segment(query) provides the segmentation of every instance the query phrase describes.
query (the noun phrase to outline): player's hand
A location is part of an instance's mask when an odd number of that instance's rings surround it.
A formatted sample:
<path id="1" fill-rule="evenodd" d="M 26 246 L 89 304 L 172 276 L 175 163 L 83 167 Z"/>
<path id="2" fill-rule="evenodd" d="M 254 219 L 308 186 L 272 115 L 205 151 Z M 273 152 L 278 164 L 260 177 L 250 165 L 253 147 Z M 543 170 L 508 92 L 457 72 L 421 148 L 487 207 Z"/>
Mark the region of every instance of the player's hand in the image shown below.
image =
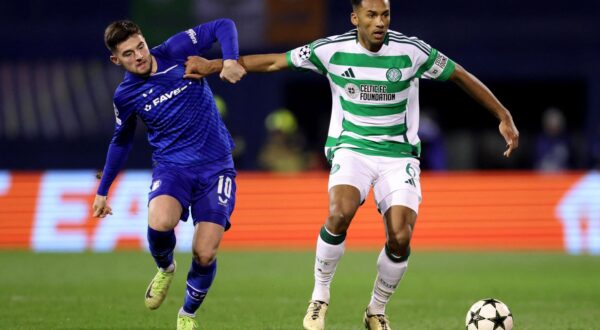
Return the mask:
<path id="1" fill-rule="evenodd" d="M 506 141 L 507 145 L 507 150 L 502 154 L 506 157 L 509 157 L 516 148 L 518 148 L 519 142 L 519 133 L 511 117 L 507 117 L 509 118 L 504 119 L 500 122 L 499 129 L 500 133 Z"/>
<path id="2" fill-rule="evenodd" d="M 220 65 L 215 65 L 218 64 L 214 61 L 221 61 L 219 60 L 208 60 L 204 58 L 197 56 L 189 56 L 185 64 L 185 71 L 184 78 L 189 79 L 200 79 L 204 77 L 219 71 L 220 69 Z M 219 69 L 215 71 L 215 67 L 219 67 Z"/>
<path id="3" fill-rule="evenodd" d="M 242 77 L 246 75 L 246 71 L 243 66 L 239 64 L 237 60 L 223 60 L 223 69 L 221 70 L 220 77 L 221 79 L 230 83 L 234 84 L 242 79 Z"/>
<path id="4" fill-rule="evenodd" d="M 111 207 L 107 205 L 107 197 L 105 196 L 96 195 L 93 205 L 93 216 L 99 218 L 103 218 L 107 216 L 108 215 L 113 215 Z"/>

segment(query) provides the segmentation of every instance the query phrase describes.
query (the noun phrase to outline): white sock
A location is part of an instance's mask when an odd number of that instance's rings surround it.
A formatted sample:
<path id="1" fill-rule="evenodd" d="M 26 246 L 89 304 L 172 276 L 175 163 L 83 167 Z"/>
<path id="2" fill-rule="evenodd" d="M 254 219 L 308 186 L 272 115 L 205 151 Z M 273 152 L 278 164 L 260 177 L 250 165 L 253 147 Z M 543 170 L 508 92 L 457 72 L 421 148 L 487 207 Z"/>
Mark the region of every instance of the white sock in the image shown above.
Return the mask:
<path id="1" fill-rule="evenodd" d="M 160 271 L 170 273 L 174 271 L 175 269 L 175 265 L 174 263 L 170 263 L 172 264 L 170 265 L 166 268 L 160 268 L 159 266 L 159 269 Z"/>
<path id="2" fill-rule="evenodd" d="M 375 281 L 371 299 L 368 308 L 368 312 L 370 315 L 385 314 L 385 307 L 391 296 L 395 291 L 407 268 L 408 260 L 401 262 L 394 262 L 387 256 L 384 248 L 380 253 L 377 263 L 378 274 Z"/>
<path id="3" fill-rule="evenodd" d="M 317 300 L 329 303 L 330 297 L 330 287 L 336 268 L 338 262 L 344 254 L 345 246 L 345 242 L 335 245 L 326 242 L 319 236 L 317 241 L 315 265 L 314 269 L 315 285 L 313 291 L 311 300 Z M 332 234 L 328 232 L 330 236 L 337 236 Z"/>
<path id="4" fill-rule="evenodd" d="M 191 318 L 195 318 L 195 314 L 191 314 L 184 311 L 183 308 L 184 307 L 181 307 L 178 313 L 179 315 L 193 317 Z"/>

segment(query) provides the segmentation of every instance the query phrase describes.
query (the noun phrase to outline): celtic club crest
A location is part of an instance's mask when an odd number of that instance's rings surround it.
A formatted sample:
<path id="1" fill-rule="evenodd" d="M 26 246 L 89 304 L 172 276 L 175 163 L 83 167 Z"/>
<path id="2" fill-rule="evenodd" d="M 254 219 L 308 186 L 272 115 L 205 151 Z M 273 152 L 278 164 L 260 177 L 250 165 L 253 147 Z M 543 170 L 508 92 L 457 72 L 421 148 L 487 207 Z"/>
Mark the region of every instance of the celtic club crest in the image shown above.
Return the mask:
<path id="1" fill-rule="evenodd" d="M 391 68 L 387 70 L 386 75 L 388 81 L 393 82 L 397 82 L 401 80 L 402 75 L 401 71 L 397 68 Z"/>

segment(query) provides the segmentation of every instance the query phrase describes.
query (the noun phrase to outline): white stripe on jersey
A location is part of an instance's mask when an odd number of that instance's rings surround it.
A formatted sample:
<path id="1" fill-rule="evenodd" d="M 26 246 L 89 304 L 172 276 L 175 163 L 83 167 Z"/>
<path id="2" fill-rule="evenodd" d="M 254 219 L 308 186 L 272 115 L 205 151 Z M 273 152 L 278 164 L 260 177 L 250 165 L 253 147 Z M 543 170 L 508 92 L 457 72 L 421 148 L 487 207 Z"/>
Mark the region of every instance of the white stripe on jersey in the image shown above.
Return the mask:
<path id="1" fill-rule="evenodd" d="M 177 64 L 170 67 L 163 71 L 154 73 L 155 74 L 151 74 L 154 76 L 164 74 L 168 72 L 177 67 Z"/>

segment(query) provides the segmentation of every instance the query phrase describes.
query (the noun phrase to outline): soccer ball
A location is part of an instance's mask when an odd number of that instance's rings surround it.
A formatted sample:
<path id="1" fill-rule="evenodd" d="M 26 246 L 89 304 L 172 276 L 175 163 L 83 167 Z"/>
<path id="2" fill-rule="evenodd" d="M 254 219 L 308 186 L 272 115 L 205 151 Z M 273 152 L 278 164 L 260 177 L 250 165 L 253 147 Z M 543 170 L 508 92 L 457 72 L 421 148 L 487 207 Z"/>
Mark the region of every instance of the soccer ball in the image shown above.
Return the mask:
<path id="1" fill-rule="evenodd" d="M 511 330 L 513 327 L 513 319 L 512 314 L 506 305 L 502 302 L 493 298 L 486 299 L 483 299 L 476 302 L 471 306 L 466 316 L 465 324 L 467 330 Z"/>

